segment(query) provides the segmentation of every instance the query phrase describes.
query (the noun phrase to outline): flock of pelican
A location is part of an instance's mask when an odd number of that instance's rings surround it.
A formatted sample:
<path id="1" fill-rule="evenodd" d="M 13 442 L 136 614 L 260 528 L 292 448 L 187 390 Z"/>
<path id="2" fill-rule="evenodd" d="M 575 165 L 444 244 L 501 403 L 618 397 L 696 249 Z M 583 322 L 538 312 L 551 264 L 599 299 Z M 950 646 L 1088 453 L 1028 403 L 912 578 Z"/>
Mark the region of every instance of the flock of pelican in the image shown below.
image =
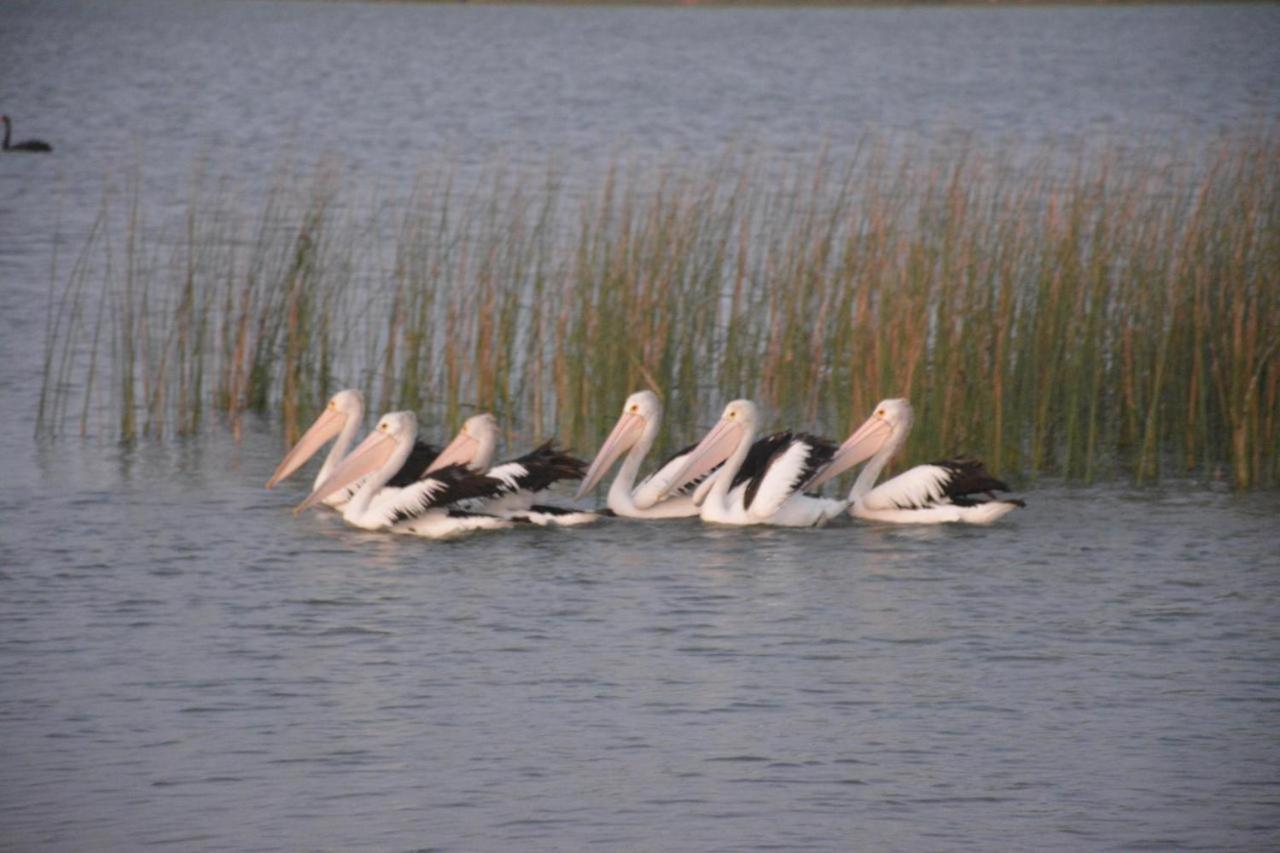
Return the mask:
<path id="1" fill-rule="evenodd" d="M 784 431 L 756 438 L 761 414 L 749 399 L 729 402 L 717 424 L 696 444 L 682 450 L 637 483 L 643 463 L 656 440 L 663 412 L 657 395 L 645 390 L 628 396 L 618 421 L 589 466 L 549 441 L 523 456 L 494 464 L 499 428 L 492 414 L 472 416 L 443 450 L 418 440 L 417 417 L 407 410 L 383 415 L 374 430 L 352 450 L 365 412 L 361 393 L 344 389 L 333 396 L 320 416 L 282 460 L 267 484 L 269 489 L 293 474 L 332 440 L 309 495 L 295 510 L 296 514 L 321 504 L 333 508 L 352 526 L 443 540 L 475 531 L 510 528 L 517 525 L 570 526 L 590 523 L 606 515 L 637 519 L 700 517 L 705 522 L 728 525 L 820 526 L 840 516 L 894 523 L 991 523 L 1023 503 L 994 494 L 1009 489 L 974 460 L 954 459 L 916 466 L 877 486 L 875 482 L 909 435 L 914 412 L 906 399 L 887 399 L 840 445 L 806 433 Z M 575 501 L 590 493 L 625 454 L 607 494 L 607 510 L 587 511 L 546 503 L 542 493 L 561 480 L 581 480 Z M 865 462 L 846 498 L 821 497 L 817 492 L 826 482 Z"/>

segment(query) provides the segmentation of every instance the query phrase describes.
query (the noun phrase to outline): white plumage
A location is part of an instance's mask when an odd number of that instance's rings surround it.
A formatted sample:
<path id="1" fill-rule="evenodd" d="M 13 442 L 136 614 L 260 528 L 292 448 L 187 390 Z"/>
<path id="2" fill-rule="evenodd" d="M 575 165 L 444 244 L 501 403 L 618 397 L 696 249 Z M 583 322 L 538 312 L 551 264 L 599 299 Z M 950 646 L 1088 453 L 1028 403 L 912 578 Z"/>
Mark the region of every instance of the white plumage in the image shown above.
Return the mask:
<path id="1" fill-rule="evenodd" d="M 477 473 L 483 473 L 505 485 L 498 497 L 468 501 L 462 505 L 468 510 L 544 526 L 576 526 L 598 520 L 599 514 L 538 503 L 540 495 L 556 482 L 583 478 L 584 462 L 558 449 L 553 441 L 548 441 L 524 456 L 493 466 L 493 458 L 496 452 L 498 429 L 496 419 L 488 413 L 469 418 L 452 442 L 443 450 L 428 472 L 445 465 L 460 464 Z"/>
<path id="2" fill-rule="evenodd" d="M 800 493 L 800 489 L 831 457 L 835 448 L 830 443 L 816 437 L 804 434 L 794 435 L 787 433 L 780 450 L 775 451 L 772 459 L 768 461 L 758 488 L 748 507 L 749 516 L 755 520 L 783 526 L 811 526 L 822 523 L 842 513 L 847 505 L 845 501 L 821 498 Z"/>
<path id="3" fill-rule="evenodd" d="M 387 529 L 432 538 L 446 538 L 481 528 L 492 529 L 511 526 L 513 522 L 495 518 L 482 523 L 474 521 L 474 514 L 450 514 L 450 507 L 464 500 L 491 497 L 501 493 L 507 487 L 500 481 L 467 472 L 462 466 L 450 466 L 435 471 L 420 480 L 398 488 L 385 488 L 388 482 L 409 456 L 416 436 L 416 418 L 412 412 L 397 412 L 382 416 L 377 427 L 298 508 L 298 513 L 319 503 L 327 496 L 357 482 L 361 483 L 342 510 L 344 520 L 353 526 L 369 530 Z"/>
<path id="4" fill-rule="evenodd" d="M 889 460 L 905 441 L 913 424 L 914 414 L 908 400 L 898 398 L 881 401 L 873 415 L 856 430 L 836 452 L 829 463 L 813 477 L 809 487 L 814 488 L 865 460 L 869 460 L 849 492 L 850 514 L 858 518 L 895 523 L 936 523 L 957 522 L 988 524 L 1022 505 L 1022 501 L 995 498 L 994 491 L 1007 491 L 1007 485 L 990 475 L 979 461 L 965 459 L 954 459 L 916 466 L 878 486 L 874 485 Z"/>
<path id="5" fill-rule="evenodd" d="M 346 389 L 335 393 L 315 421 L 283 459 L 267 484 L 268 490 L 293 474 L 330 439 L 336 438 L 313 483 L 313 488 L 317 488 L 328 479 L 336 468 L 346 457 L 364 416 L 364 402 L 362 394 L 354 389 Z M 420 479 L 440 453 L 436 448 L 415 439 L 411 449 L 384 489 L 394 490 Z M 361 484 L 358 480 L 330 494 L 321 501 L 324 505 L 341 510 Z"/>
<path id="6" fill-rule="evenodd" d="M 618 421 L 588 469 L 576 497 L 581 498 L 593 488 L 622 454 L 627 453 L 608 492 L 607 507 L 621 517 L 645 519 L 691 517 L 699 514 L 699 508 L 687 494 L 677 493 L 663 499 L 662 494 L 671 485 L 688 458 L 692 446 L 675 455 L 637 486 L 635 482 L 641 463 L 655 442 L 662 417 L 662 406 L 656 395 L 649 391 L 640 391 L 628 396 Z"/>
<path id="7" fill-rule="evenodd" d="M 693 499 L 701 502 L 701 516 L 704 521 L 733 525 L 818 526 L 845 510 L 846 502 L 809 496 L 800 492 L 800 487 L 812 476 L 814 460 L 823 457 L 819 439 L 810 436 L 778 433 L 752 443 L 759 419 L 758 409 L 750 400 L 735 400 L 727 406 L 719 422 L 690 454 L 669 490 L 695 479 L 723 461 L 723 466 L 714 481 L 699 487 Z"/>

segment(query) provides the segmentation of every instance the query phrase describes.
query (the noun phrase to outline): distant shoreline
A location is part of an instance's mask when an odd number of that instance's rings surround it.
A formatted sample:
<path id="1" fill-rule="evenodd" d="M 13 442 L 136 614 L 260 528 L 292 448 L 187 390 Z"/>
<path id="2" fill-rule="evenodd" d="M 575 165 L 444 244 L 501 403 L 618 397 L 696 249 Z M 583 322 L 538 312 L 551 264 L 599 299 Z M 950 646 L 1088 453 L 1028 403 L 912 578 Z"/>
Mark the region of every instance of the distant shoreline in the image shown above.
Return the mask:
<path id="1" fill-rule="evenodd" d="M 1278 0 L 317 0 L 330 3 L 349 2 L 431 5 L 537 6 L 677 7 L 692 8 L 765 8 L 780 9 L 800 7 L 811 8 L 896 8 L 1002 6 L 1032 7 L 1037 6 L 1108 6 L 1203 5 L 1208 6 L 1231 5 L 1276 5 Z"/>

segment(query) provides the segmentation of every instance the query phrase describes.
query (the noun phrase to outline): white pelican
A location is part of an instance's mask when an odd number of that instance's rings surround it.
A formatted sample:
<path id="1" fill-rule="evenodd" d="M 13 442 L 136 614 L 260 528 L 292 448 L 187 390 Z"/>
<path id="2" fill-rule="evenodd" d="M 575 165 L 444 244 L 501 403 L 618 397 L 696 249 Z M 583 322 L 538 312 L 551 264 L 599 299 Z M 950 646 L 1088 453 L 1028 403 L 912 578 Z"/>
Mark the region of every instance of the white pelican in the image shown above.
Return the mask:
<path id="1" fill-rule="evenodd" d="M 285 456 L 265 486 L 270 489 L 293 474 L 330 439 L 336 438 L 314 481 L 313 488 L 324 482 L 346 455 L 363 420 L 364 403 L 362 394 L 354 388 L 338 391 L 330 400 L 325 409 L 295 445 Z M 429 444 L 415 441 L 407 459 L 389 483 L 393 487 L 407 485 L 421 478 L 429 465 L 439 454 L 439 450 Z M 359 483 L 354 483 L 350 487 L 333 493 L 322 501 L 325 505 L 340 509 L 350 498 Z"/>
<path id="2" fill-rule="evenodd" d="M 765 524 L 779 526 L 817 526 L 842 513 L 848 502 L 801 494 L 800 489 L 830 458 L 835 446 L 824 440 L 804 434 L 778 433 L 752 443 L 759 419 L 758 408 L 750 400 L 735 400 L 726 407 L 719 422 L 690 453 L 683 467 L 665 493 L 711 470 L 714 465 L 723 461 L 723 467 L 714 480 L 699 487 L 693 499 L 701 502 L 701 516 L 704 521 L 736 525 Z"/>
<path id="3" fill-rule="evenodd" d="M 479 529 L 499 529 L 514 526 L 510 520 L 452 509 L 451 505 L 463 500 L 497 496 L 509 488 L 501 481 L 466 471 L 462 466 L 449 466 L 401 488 L 384 488 L 409 457 L 413 447 L 417 429 L 416 416 L 410 411 L 385 414 L 376 428 L 295 510 L 295 514 L 314 506 L 330 495 L 358 482 L 359 486 L 342 510 L 344 520 L 354 526 L 369 530 L 387 529 L 432 538 L 446 538 Z"/>
<path id="4" fill-rule="evenodd" d="M 599 514 L 535 502 L 543 491 L 559 480 L 580 479 L 586 466 L 583 461 L 556 448 L 553 440 L 549 440 L 531 452 L 512 460 L 493 466 L 498 436 L 498 425 L 493 415 L 486 413 L 469 417 L 455 438 L 439 454 L 426 470 L 427 475 L 450 465 L 462 465 L 470 470 L 503 481 L 508 488 L 498 497 L 469 504 L 480 512 L 542 525 L 575 526 L 598 520 Z"/>
<path id="5" fill-rule="evenodd" d="M 618 516 L 646 519 L 688 517 L 700 515 L 700 509 L 689 494 L 674 494 L 662 501 L 658 496 L 680 471 L 694 445 L 685 448 L 670 458 L 656 471 L 635 487 L 635 481 L 643 460 L 655 442 L 661 422 L 662 406 L 656 394 L 646 390 L 631 394 L 625 402 L 621 416 L 590 466 L 574 499 L 580 499 L 598 483 L 622 453 L 627 454 L 608 492 L 607 507 Z"/>
<path id="6" fill-rule="evenodd" d="M 826 467 L 813 478 L 807 488 L 815 488 L 861 462 L 870 459 L 849 492 L 850 514 L 858 518 L 898 523 L 930 523 L 961 522 L 984 524 L 994 521 L 1017 507 L 1025 506 L 1021 500 L 996 499 L 994 491 L 1008 491 L 1008 486 L 988 473 L 980 461 L 965 459 L 954 459 L 916 466 L 878 486 L 873 486 L 889 460 L 905 441 L 913 423 L 913 410 L 907 399 L 885 399 L 878 404 L 874 413 L 844 442 Z M 985 492 L 986 499 L 973 496 Z"/>

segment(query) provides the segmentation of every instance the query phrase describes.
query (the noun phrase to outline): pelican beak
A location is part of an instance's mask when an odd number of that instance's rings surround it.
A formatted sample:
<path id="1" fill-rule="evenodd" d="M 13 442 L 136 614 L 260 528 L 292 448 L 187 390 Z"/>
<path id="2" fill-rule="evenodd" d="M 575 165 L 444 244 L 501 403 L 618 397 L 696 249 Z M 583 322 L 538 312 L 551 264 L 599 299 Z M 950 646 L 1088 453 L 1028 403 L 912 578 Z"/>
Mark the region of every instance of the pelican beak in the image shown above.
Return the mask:
<path id="1" fill-rule="evenodd" d="M 271 489 L 298 469 L 326 443 L 340 432 L 345 425 L 347 415 L 335 409 L 327 409 L 324 413 L 317 419 L 292 449 L 285 456 L 266 485 L 266 489 Z"/>
<path id="2" fill-rule="evenodd" d="M 643 417 L 631 412 L 624 412 L 592 462 L 575 496 L 575 500 L 580 499 L 592 489 L 607 472 L 619 456 L 631 448 L 640 437 L 645 421 Z"/>
<path id="3" fill-rule="evenodd" d="M 463 429 L 426 469 L 424 476 L 450 465 L 461 464 L 469 466 L 479 447 L 479 442 Z"/>
<path id="4" fill-rule="evenodd" d="M 722 418 L 719 422 L 690 453 L 683 467 L 661 491 L 658 499 L 663 499 L 681 486 L 706 474 L 723 462 L 740 445 L 743 435 L 740 421 Z"/>
<path id="5" fill-rule="evenodd" d="M 334 471 L 331 475 L 314 490 L 293 512 L 297 515 L 314 506 L 330 495 L 384 466 L 396 450 L 396 439 L 389 434 L 381 431 L 375 431 L 368 436 Z"/>
<path id="6" fill-rule="evenodd" d="M 891 425 L 881 417 L 873 416 L 866 421 L 841 445 L 828 463 L 804 488 L 807 490 L 814 489 L 874 455 L 884 445 L 892 430 Z"/>

